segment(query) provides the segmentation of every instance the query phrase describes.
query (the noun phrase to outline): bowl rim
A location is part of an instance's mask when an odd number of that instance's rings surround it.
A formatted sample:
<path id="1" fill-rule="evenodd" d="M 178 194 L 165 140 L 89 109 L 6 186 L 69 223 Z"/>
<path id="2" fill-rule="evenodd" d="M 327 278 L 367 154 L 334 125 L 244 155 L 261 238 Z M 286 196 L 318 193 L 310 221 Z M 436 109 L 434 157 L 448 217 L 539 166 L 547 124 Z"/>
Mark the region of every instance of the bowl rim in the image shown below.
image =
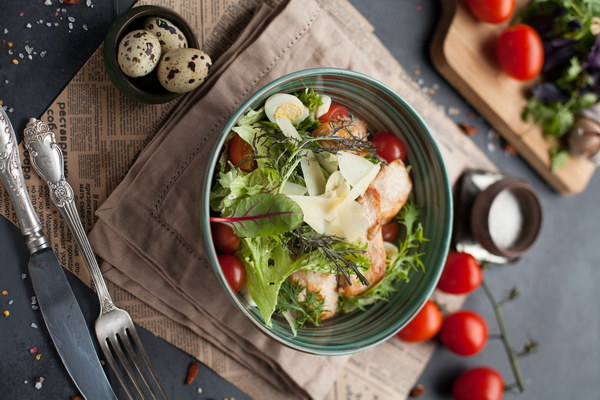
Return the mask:
<path id="1" fill-rule="evenodd" d="M 300 70 L 284 75 L 268 83 L 249 97 L 230 118 L 222 130 L 209 159 L 202 186 L 203 194 L 201 209 L 201 220 L 203 241 L 211 267 L 216 275 L 221 286 L 229 295 L 230 299 L 235 305 L 262 333 L 289 348 L 306 353 L 324 356 L 348 355 L 363 351 L 378 345 L 392 337 L 409 322 L 421 309 L 432 295 L 443 270 L 443 261 L 425 290 L 423 294 L 423 300 L 405 322 L 392 332 L 361 346 L 344 349 L 327 349 L 289 342 L 285 337 L 280 336 L 249 312 L 226 282 L 218 263 L 217 254 L 212 239 L 209 219 L 210 213 L 210 195 L 213 178 L 220 154 L 225 141 L 232 128 L 245 113 L 253 102 L 275 87 L 293 80 L 322 75 L 344 75 L 364 81 L 387 92 L 409 112 L 431 143 L 434 154 L 440 162 L 441 172 L 444 184 L 441 189 L 447 200 L 445 209 L 447 217 L 447 222 L 443 235 L 443 243 L 438 243 L 442 248 L 442 253 L 444 261 L 448 252 L 451 240 L 453 220 L 453 197 L 446 167 L 438 142 L 422 118 L 414 109 L 397 91 L 376 79 L 356 71 L 338 68 L 324 67 L 319 67 Z"/>
<path id="2" fill-rule="evenodd" d="M 166 7 L 153 5 L 141 5 L 132 8 L 120 15 L 113 23 L 108 30 L 104 40 L 102 49 L 104 66 L 107 74 L 114 85 L 122 94 L 128 97 L 141 102 L 151 104 L 159 104 L 171 101 L 183 95 L 185 93 L 173 93 L 166 91 L 162 93 L 147 91 L 132 82 L 120 69 L 117 59 L 119 40 L 126 32 L 129 26 L 139 20 L 147 17 L 156 16 L 164 18 L 178 27 L 183 33 L 188 41 L 188 48 L 199 48 L 200 45 L 196 36 L 191 27 L 183 17 L 172 9 Z"/>

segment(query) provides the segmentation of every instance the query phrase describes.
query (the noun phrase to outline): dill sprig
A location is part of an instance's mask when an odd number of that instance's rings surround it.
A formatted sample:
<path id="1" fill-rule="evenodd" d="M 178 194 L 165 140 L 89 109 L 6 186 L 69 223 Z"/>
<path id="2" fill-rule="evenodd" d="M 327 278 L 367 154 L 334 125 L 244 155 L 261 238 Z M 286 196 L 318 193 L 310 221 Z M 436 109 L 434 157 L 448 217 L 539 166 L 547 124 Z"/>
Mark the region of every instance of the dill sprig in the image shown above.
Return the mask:
<path id="1" fill-rule="evenodd" d="M 352 151 L 364 154 L 367 158 L 377 160 L 376 149 L 371 142 L 364 140 L 352 135 L 351 128 L 351 123 L 340 126 L 332 130 L 331 135 L 314 137 L 304 131 L 299 131 L 300 139 L 283 135 L 276 124 L 262 121 L 253 126 L 256 132 L 252 144 L 253 152 L 243 160 L 262 160 L 265 166 L 279 172 L 278 186 L 280 186 L 290 178 L 307 152 L 311 151 L 315 154 L 330 153 L 335 154 L 341 151 Z M 347 130 L 349 136 L 334 136 L 341 130 Z M 321 145 L 324 141 L 328 142 L 327 146 Z"/>
<path id="2" fill-rule="evenodd" d="M 340 246 L 343 242 L 342 238 L 334 236 L 322 234 L 314 234 L 312 229 L 306 225 L 302 225 L 289 232 L 293 239 L 286 244 L 292 252 L 297 252 L 301 254 L 308 254 L 316 250 L 320 251 L 335 267 L 336 273 L 343 276 L 350 286 L 352 284 L 351 275 L 354 274 L 362 284 L 368 286 L 369 282 L 360 271 L 360 269 L 366 269 L 352 260 L 353 256 L 366 254 L 365 250 Z"/>

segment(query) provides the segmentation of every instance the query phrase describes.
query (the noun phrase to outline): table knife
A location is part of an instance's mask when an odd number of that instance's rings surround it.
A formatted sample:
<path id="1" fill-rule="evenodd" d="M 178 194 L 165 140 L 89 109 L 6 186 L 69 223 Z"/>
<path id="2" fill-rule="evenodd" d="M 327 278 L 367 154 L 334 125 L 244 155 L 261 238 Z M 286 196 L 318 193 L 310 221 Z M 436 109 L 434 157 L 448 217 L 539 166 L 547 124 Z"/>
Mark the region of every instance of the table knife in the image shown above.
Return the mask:
<path id="1" fill-rule="evenodd" d="M 0 107 L 0 178 L 4 184 L 13 203 L 22 233 L 25 238 L 30 257 L 28 268 L 33 287 L 44 322 L 56 349 L 67 371 L 84 398 L 90 400 L 113 400 L 117 399 L 102 368 L 85 320 L 63 270 L 43 233 L 42 228 L 26 189 L 19 156 L 15 133 L 8 117 L 2 107 Z"/>

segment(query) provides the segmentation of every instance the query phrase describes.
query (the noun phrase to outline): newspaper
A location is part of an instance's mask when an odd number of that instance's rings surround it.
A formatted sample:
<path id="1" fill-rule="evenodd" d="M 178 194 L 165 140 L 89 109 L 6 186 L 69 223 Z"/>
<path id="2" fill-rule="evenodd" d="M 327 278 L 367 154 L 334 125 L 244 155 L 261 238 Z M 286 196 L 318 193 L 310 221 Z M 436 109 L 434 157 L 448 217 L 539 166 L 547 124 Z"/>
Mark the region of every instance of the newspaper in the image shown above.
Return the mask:
<path id="1" fill-rule="evenodd" d="M 122 179 L 139 153 L 153 136 L 178 102 L 161 105 L 144 105 L 123 97 L 111 83 L 104 71 L 101 52 L 99 48 L 41 118 L 47 122 L 55 133 L 65 156 L 67 178 L 77 195 L 77 204 L 86 232 L 90 231 L 95 221 L 94 213 Z M 345 0 L 317 0 L 322 8 L 332 15 L 349 38 L 370 55 L 387 82 L 405 98 L 423 117 L 436 136 L 446 161 L 450 177 L 453 183 L 465 168 L 496 169 L 481 151 L 457 129 L 440 108 L 431 101 L 375 36 L 372 25 Z M 327 400 L 406 398 L 434 351 L 434 343 L 406 344 L 398 340 L 390 340 L 372 349 L 354 355 L 333 385 Z M 186 328 L 165 317 L 124 290 L 108 282 L 108 286 L 116 303 L 130 312 L 135 321 L 145 328 L 202 361 L 217 372 L 256 399 L 290 398 L 288 394 L 279 392 L 248 370 Z M 167 6 L 179 13 L 191 24 L 204 50 L 216 58 L 233 42 L 261 0 L 153 0 L 151 4 Z M 62 216 L 51 203 L 47 187 L 32 170 L 25 149 L 21 146 L 23 170 L 31 198 L 60 263 L 89 285 L 91 281 L 80 254 Z M 2 187 L 0 191 L 0 213 L 16 224 L 16 218 L 7 194 Z M 436 292 L 436 297 L 449 311 L 459 307 L 465 299 L 457 296 L 445 296 Z M 272 0 L 267 3 L 275 4 L 280 0 Z M 150 3 L 142 0 L 138 4 Z"/>

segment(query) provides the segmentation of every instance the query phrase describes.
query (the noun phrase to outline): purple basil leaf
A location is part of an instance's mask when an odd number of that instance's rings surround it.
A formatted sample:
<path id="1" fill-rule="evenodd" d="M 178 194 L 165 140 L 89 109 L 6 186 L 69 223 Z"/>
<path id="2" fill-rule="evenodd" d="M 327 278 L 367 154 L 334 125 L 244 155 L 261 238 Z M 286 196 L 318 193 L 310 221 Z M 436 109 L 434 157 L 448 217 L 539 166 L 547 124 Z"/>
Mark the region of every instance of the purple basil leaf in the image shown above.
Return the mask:
<path id="1" fill-rule="evenodd" d="M 577 19 L 574 19 L 568 22 L 568 28 L 572 31 L 578 31 L 582 29 L 583 28 L 583 24 Z"/>
<path id="2" fill-rule="evenodd" d="M 569 99 L 569 95 L 553 83 L 548 82 L 539 84 L 533 87 L 532 92 L 533 96 L 544 102 L 565 102 Z"/>
<path id="3" fill-rule="evenodd" d="M 538 15 L 527 18 L 526 23 L 537 31 L 543 39 L 547 34 L 551 33 L 554 23 L 555 15 Z"/>
<path id="4" fill-rule="evenodd" d="M 588 88 L 591 92 L 595 93 L 600 96 L 600 69 L 596 68 L 597 69 L 591 69 L 587 71 L 588 75 L 592 78 L 592 82 L 589 86 Z"/>
<path id="5" fill-rule="evenodd" d="M 570 60 L 576 53 L 575 44 L 577 43 L 575 40 L 566 38 L 558 38 L 544 43 L 544 56 L 545 58 L 542 73 L 546 74 L 557 69 L 562 69 L 569 66 Z"/>
<path id="6" fill-rule="evenodd" d="M 588 58 L 584 64 L 584 67 L 588 69 L 600 69 L 600 35 L 598 35 L 588 54 Z"/>

